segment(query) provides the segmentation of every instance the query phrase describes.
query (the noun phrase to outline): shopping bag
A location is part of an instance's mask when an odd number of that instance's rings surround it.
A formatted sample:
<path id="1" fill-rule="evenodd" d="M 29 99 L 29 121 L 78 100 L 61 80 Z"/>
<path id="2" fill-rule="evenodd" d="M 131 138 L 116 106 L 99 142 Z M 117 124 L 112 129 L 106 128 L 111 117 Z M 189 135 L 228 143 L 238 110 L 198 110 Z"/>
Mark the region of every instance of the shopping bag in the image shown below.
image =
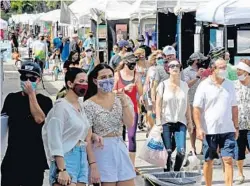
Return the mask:
<path id="1" fill-rule="evenodd" d="M 165 167 L 167 162 L 168 155 L 163 142 L 161 135 L 162 131 L 161 132 L 162 128 L 161 126 L 157 126 L 155 125 L 150 132 L 148 137 L 144 145 L 143 146 L 141 151 L 139 155 L 139 158 L 147 162 L 156 166 L 163 167 Z"/>
<path id="2" fill-rule="evenodd" d="M 1 114 L 1 157 L 2 159 L 6 151 L 7 147 L 8 131 L 8 118 L 9 118 L 8 116 L 3 114 L 2 116 Z"/>

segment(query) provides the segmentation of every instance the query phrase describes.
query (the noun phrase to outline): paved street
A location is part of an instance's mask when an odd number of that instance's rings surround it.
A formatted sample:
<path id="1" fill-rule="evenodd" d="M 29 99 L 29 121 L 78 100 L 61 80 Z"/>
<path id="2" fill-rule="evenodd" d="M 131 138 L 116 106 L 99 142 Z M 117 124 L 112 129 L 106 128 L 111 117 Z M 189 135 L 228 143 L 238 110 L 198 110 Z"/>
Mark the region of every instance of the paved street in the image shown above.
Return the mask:
<path id="1" fill-rule="evenodd" d="M 13 62 L 9 62 L 4 64 L 5 77 L 4 86 L 4 97 L 10 92 L 20 91 L 19 74 Z M 59 89 L 61 89 L 64 83 L 63 81 L 63 77 L 58 81 L 53 81 L 51 75 L 46 75 L 44 78 L 45 86 L 45 90 L 43 90 L 40 86 L 38 90 L 39 92 L 51 97 L 54 101 L 55 99 L 56 93 L 57 93 Z M 152 166 L 143 161 L 138 158 L 136 160 L 136 165 L 142 173 L 149 172 L 158 171 L 162 171 L 161 169 Z M 214 178 L 213 185 L 218 186 L 223 186 L 224 184 L 223 177 L 223 173 L 220 167 L 221 166 L 215 166 L 214 169 Z M 146 134 L 147 133 L 138 131 L 137 136 L 138 152 L 140 152 L 140 148 L 141 149 L 146 138 Z M 246 168 L 244 168 L 245 174 L 247 180 L 245 184 L 242 184 L 242 186 L 249 186 L 250 184 L 250 167 Z M 136 179 L 136 185 L 138 186 L 142 186 L 144 185 L 143 180 L 140 175 Z M 44 186 L 48 186 L 48 174 L 46 171 L 45 176 Z M 190 149 L 190 145 L 189 138 L 187 140 L 187 147 L 188 151 Z M 237 172 L 236 168 L 235 167 L 235 176 Z M 198 147 L 202 146 L 199 143 Z M 200 151 L 199 149 L 198 152 Z"/>

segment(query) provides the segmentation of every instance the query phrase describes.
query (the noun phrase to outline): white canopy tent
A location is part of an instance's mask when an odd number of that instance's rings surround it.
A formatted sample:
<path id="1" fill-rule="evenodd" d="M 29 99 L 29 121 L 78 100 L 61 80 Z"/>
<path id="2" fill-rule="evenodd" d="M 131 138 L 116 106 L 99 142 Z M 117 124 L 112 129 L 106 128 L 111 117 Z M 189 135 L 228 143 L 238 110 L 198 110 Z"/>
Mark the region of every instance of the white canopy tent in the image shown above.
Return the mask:
<path id="1" fill-rule="evenodd" d="M 0 18 L 0 29 L 7 30 L 8 26 L 8 25 L 7 21 L 4 20 Z"/>
<path id="2" fill-rule="evenodd" d="M 209 2 L 205 4 L 204 4 L 197 9 L 196 16 L 196 20 L 210 22 L 225 25 L 230 25 L 239 24 L 250 23 L 250 1 L 248 0 L 213 0 Z"/>
<path id="3" fill-rule="evenodd" d="M 59 23 L 60 19 L 60 9 L 55 9 L 57 10 L 53 10 L 43 14 L 43 15 L 38 18 L 39 21 L 43 21 L 52 22 L 54 23 L 58 21 Z"/>
<path id="4" fill-rule="evenodd" d="M 10 17 L 12 23 L 13 20 L 16 23 L 20 23 L 32 25 L 36 20 L 39 17 L 45 13 L 35 14 L 28 14 L 24 13 L 26 14 L 22 14 L 12 15 L 11 19 Z"/>

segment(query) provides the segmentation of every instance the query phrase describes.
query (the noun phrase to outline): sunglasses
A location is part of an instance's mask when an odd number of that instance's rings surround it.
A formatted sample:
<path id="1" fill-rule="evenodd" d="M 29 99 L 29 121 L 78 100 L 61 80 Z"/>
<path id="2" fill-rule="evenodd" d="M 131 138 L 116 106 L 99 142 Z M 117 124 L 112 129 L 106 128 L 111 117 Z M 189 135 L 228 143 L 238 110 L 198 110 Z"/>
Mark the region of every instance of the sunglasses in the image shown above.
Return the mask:
<path id="1" fill-rule="evenodd" d="M 180 68 L 180 65 L 178 64 L 170 64 L 169 67 L 170 68 L 172 69 L 176 67 L 176 68 Z"/>
<path id="2" fill-rule="evenodd" d="M 20 78 L 21 81 L 28 81 L 29 80 L 31 82 L 36 82 L 37 81 L 37 77 L 34 76 L 28 77 L 25 75 L 21 75 Z"/>
<path id="3" fill-rule="evenodd" d="M 159 60 L 163 59 L 163 57 L 158 57 L 157 60 Z"/>

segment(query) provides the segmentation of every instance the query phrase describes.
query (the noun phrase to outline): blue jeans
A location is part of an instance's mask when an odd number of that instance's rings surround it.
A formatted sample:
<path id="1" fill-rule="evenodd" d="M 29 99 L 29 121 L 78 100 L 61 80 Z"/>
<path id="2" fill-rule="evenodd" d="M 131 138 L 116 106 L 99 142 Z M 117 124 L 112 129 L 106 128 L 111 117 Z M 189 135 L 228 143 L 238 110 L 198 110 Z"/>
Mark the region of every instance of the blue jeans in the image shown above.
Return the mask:
<path id="1" fill-rule="evenodd" d="M 178 122 L 176 123 L 167 123 L 163 125 L 163 130 L 162 137 L 164 145 L 168 153 L 167 168 L 165 171 L 170 171 L 171 167 L 171 156 L 174 149 L 174 145 L 173 147 L 174 142 L 174 140 L 176 145 L 177 151 L 176 158 L 174 167 L 174 171 L 180 171 L 183 161 L 185 157 L 186 145 L 186 131 L 187 129 L 185 124 Z"/>
<path id="2" fill-rule="evenodd" d="M 66 169 L 68 173 L 71 178 L 71 182 L 76 184 L 77 183 L 88 183 L 89 167 L 87 157 L 86 147 L 84 146 L 75 146 L 75 147 L 64 155 L 64 158 Z M 53 184 L 57 182 L 57 167 L 55 161 L 51 162 L 50 170 L 50 174 L 49 178 L 50 182 L 50 185 L 53 186 Z"/>

